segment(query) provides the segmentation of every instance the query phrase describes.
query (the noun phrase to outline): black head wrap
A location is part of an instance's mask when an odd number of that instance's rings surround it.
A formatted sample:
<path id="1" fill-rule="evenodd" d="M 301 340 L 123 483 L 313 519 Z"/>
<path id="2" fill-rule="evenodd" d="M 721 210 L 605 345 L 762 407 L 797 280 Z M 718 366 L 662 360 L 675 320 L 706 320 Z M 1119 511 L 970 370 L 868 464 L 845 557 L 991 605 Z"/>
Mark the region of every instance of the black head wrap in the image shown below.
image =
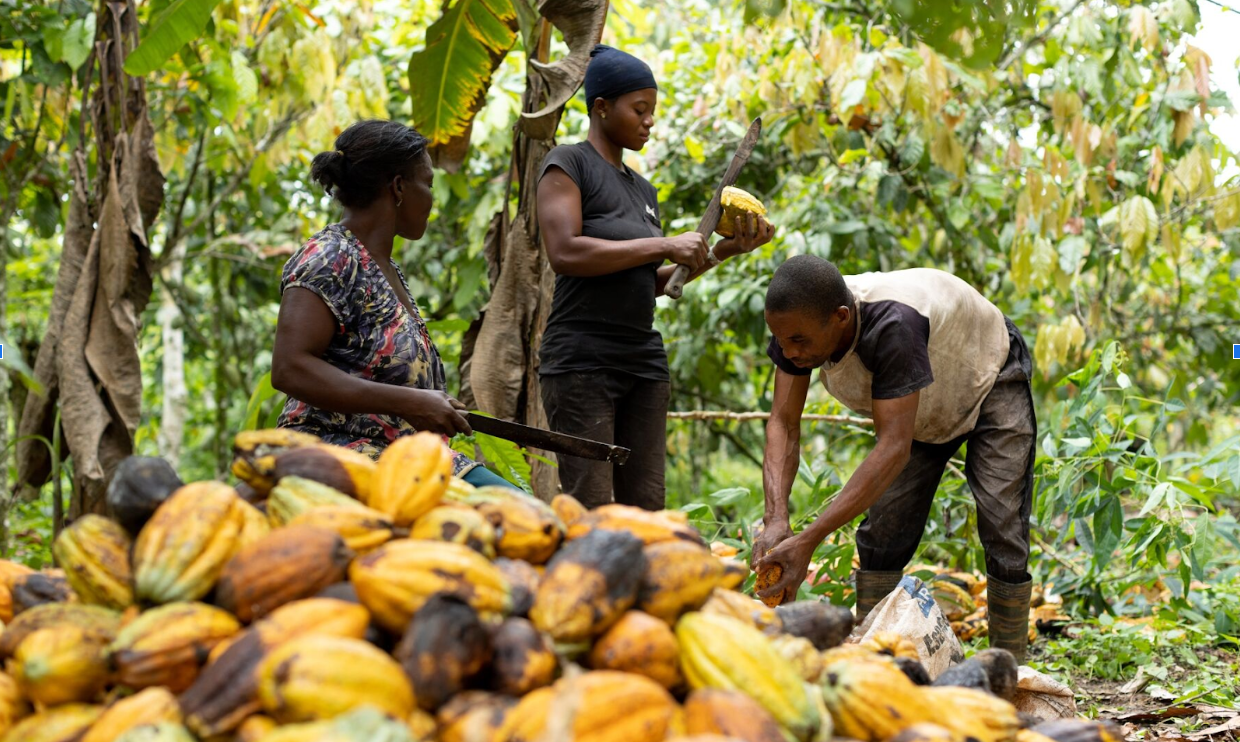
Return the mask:
<path id="1" fill-rule="evenodd" d="M 634 56 L 606 45 L 598 44 L 592 51 L 585 78 L 585 88 L 588 111 L 592 110 L 593 102 L 598 98 L 610 100 L 633 91 L 653 88 L 658 89 L 655 79 L 648 65 Z"/>

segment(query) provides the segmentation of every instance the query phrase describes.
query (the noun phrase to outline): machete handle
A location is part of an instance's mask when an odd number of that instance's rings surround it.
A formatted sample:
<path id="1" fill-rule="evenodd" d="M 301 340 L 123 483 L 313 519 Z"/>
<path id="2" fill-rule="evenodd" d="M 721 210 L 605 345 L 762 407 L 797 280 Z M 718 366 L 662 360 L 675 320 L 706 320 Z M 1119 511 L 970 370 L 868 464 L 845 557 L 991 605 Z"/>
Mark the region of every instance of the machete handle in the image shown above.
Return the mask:
<path id="1" fill-rule="evenodd" d="M 685 283 L 690 273 L 689 268 L 683 265 L 677 265 L 675 270 L 667 282 L 664 288 L 664 294 L 673 299 L 678 299 L 682 296 Z"/>

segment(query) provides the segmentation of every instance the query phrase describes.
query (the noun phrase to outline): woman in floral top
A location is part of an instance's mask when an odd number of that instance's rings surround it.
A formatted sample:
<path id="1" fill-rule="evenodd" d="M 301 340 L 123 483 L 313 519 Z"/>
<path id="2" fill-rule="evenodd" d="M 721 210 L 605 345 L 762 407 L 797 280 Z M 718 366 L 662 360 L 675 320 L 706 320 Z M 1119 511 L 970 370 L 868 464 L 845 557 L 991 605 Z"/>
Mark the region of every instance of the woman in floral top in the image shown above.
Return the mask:
<path id="1" fill-rule="evenodd" d="M 328 442 L 353 448 L 375 457 L 396 438 L 424 429 L 448 436 L 472 432 L 462 413 L 465 406 L 447 394 L 444 367 L 401 271 L 391 256 L 396 235 L 413 242 L 423 237 L 432 205 L 433 173 L 424 138 L 412 128 L 393 121 L 362 121 L 348 128 L 336 139 L 334 151 L 319 153 L 312 162 L 311 176 L 343 205 L 343 218 L 311 237 L 285 265 L 281 284 L 282 298 L 272 362 L 272 385 L 289 395 L 278 425 L 317 435 Z M 454 473 L 475 484 L 506 484 L 504 480 L 461 454 L 455 454 Z"/>

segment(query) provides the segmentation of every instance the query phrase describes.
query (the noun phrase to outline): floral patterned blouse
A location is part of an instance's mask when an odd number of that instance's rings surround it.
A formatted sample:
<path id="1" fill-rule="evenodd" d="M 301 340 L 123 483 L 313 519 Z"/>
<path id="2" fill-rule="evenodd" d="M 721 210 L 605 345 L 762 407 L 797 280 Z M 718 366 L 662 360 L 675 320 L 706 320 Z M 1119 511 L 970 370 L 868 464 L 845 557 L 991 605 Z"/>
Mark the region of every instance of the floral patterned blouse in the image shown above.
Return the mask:
<path id="1" fill-rule="evenodd" d="M 312 237 L 285 263 L 281 284 L 281 293 L 292 287 L 307 289 L 321 298 L 337 321 L 336 332 L 322 359 L 351 375 L 380 383 L 408 386 L 419 389 L 446 390 L 445 369 L 415 302 L 412 316 L 394 293 L 374 258 L 351 232 L 341 225 L 333 223 Z M 375 457 L 396 438 L 417 432 L 409 422 L 397 416 L 376 414 L 347 414 L 322 410 L 290 397 L 285 403 L 278 425 L 317 435 L 329 443 L 346 446 Z M 478 465 L 458 452 L 454 457 L 454 475 L 461 476 Z M 402 271 L 393 263 L 407 294 L 413 299 Z"/>

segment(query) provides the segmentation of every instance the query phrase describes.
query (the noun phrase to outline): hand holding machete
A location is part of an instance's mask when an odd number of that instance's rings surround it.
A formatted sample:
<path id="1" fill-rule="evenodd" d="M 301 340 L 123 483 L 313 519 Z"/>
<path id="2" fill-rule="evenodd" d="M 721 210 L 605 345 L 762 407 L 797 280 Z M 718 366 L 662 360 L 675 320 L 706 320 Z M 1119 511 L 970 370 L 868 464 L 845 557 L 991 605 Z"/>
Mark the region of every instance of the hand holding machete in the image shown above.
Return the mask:
<path id="1" fill-rule="evenodd" d="M 743 166 L 756 145 L 761 131 L 761 117 L 752 122 L 745 136 L 740 143 L 696 231 L 705 238 L 715 230 L 722 212 L 721 197 L 723 189 L 735 183 Z M 682 297 L 684 284 L 691 272 L 690 268 L 684 265 L 678 265 L 673 274 L 664 287 L 664 294 L 673 299 Z"/>

